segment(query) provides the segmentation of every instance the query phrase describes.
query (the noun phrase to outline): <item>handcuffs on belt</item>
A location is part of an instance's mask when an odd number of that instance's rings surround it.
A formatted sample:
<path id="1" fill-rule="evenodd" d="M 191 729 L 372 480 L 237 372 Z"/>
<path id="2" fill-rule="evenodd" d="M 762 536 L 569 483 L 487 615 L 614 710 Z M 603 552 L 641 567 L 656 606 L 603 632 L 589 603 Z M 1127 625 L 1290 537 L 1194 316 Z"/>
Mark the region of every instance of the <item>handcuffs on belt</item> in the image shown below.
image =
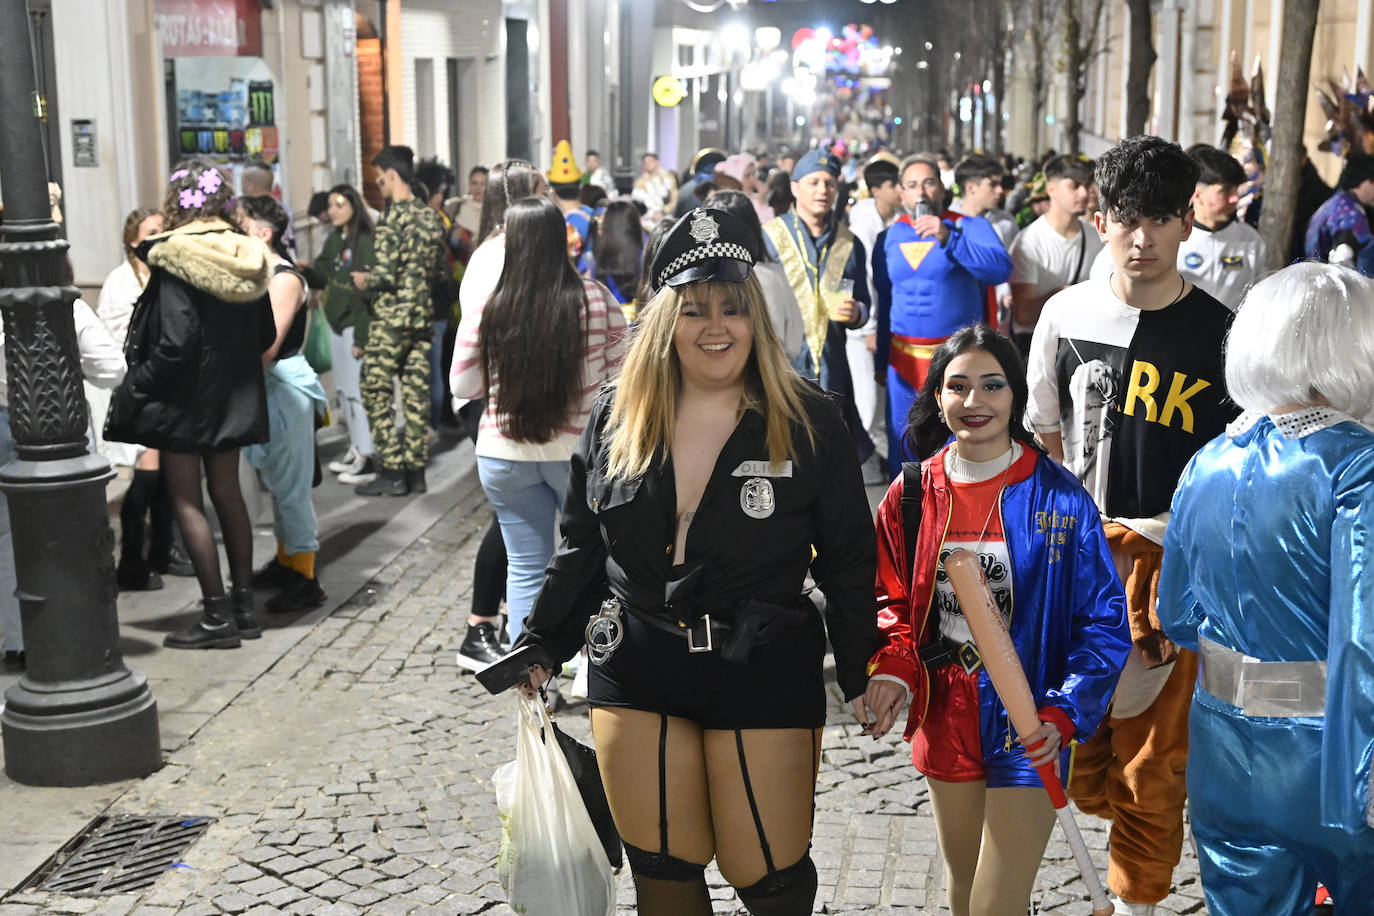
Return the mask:
<path id="1" fill-rule="evenodd" d="M 616 598 L 608 598 L 601 603 L 598 613 L 589 619 L 584 632 L 589 661 L 599 666 L 605 663 L 623 640 L 625 629 L 621 604 Z"/>

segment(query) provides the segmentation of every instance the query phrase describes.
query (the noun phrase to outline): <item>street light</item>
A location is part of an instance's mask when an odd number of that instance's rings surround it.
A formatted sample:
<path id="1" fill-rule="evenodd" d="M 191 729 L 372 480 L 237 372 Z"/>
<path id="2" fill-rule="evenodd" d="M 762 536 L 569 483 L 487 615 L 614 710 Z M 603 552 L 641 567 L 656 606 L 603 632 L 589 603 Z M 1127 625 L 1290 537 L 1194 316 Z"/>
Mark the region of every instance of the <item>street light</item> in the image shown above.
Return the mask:
<path id="1" fill-rule="evenodd" d="M 72 310 L 80 291 L 61 282 L 67 246 L 51 219 L 41 127 L 41 101 L 36 90 L 26 0 L 0 0 L 0 174 L 3 178 L 4 223 L 0 227 L 0 311 L 4 317 L 10 415 L 18 457 L 0 469 L 0 486 L 8 496 L 26 657 L 26 674 L 6 692 L 0 720 L 6 773 L 18 783 L 47 786 L 81 786 L 145 776 L 161 765 L 156 703 L 142 674 L 125 668 L 120 651 L 112 536 L 104 487 L 113 474 L 106 460 L 86 450 L 87 415 Z"/>

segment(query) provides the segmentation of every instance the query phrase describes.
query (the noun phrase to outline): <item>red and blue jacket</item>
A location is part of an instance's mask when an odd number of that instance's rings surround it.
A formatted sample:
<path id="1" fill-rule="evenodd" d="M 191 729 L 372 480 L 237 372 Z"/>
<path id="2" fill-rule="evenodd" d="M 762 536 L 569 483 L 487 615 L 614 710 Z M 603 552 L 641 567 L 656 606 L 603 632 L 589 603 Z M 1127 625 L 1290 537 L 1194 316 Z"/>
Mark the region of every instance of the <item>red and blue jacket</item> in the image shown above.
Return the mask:
<path id="1" fill-rule="evenodd" d="M 1095 502 L 1076 479 L 1056 462 L 1029 448 L 1010 469 L 999 507 L 1012 573 L 1012 609 L 1008 628 L 1042 718 L 1056 722 L 1066 748 L 1074 736 L 1091 737 L 1105 713 L 1131 646 L 1124 593 L 1111 557 Z M 915 571 L 909 570 L 901 506 L 903 476 L 893 482 L 879 508 L 876 522 L 878 563 L 875 587 L 885 645 L 872 656 L 868 673 L 899 676 L 913 692 L 904 736 L 908 741 L 923 724 L 930 698 L 931 677 L 919 659 L 918 651 L 938 637 L 931 610 L 940 553 L 950 515 L 950 490 L 944 472 L 944 450 L 922 463 L 922 512 L 915 553 Z M 977 671 L 980 712 L 980 733 L 985 751 L 1018 739 L 985 669 Z"/>

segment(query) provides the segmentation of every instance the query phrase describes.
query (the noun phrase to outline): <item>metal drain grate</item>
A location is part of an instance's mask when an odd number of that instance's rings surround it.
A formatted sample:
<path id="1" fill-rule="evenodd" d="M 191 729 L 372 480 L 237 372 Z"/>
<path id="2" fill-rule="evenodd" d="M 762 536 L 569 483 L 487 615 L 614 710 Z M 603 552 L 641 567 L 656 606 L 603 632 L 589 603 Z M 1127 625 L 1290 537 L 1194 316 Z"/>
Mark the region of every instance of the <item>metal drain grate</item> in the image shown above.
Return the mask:
<path id="1" fill-rule="evenodd" d="M 178 864 L 182 855 L 208 828 L 213 818 L 194 816 L 157 818 L 130 816 L 101 817 L 94 820 L 17 889 L 79 895 L 103 896 L 137 891 L 151 886 L 161 874 Z"/>

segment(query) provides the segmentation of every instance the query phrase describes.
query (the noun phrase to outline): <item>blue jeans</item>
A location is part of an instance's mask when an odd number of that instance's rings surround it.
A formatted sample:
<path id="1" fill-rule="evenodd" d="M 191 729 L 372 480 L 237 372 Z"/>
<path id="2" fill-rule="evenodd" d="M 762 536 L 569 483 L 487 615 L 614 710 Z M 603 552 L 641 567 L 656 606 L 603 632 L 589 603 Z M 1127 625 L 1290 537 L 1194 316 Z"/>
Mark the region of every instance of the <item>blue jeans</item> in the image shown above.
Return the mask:
<path id="1" fill-rule="evenodd" d="M 275 536 L 288 554 L 317 552 L 319 548 L 317 519 L 311 495 L 314 466 L 314 422 L 316 411 L 324 409 L 325 395 L 313 371 L 300 354 L 274 363 L 266 374 L 266 397 L 271 433 L 270 442 L 245 448 L 244 455 L 249 464 L 257 469 L 272 498 Z"/>
<path id="2" fill-rule="evenodd" d="M 557 515 L 561 508 L 570 472 L 569 461 L 514 461 L 478 456 L 479 479 L 497 515 L 508 557 L 506 591 L 509 635 L 512 640 L 517 639 L 542 584 L 544 570 L 554 553 Z"/>

